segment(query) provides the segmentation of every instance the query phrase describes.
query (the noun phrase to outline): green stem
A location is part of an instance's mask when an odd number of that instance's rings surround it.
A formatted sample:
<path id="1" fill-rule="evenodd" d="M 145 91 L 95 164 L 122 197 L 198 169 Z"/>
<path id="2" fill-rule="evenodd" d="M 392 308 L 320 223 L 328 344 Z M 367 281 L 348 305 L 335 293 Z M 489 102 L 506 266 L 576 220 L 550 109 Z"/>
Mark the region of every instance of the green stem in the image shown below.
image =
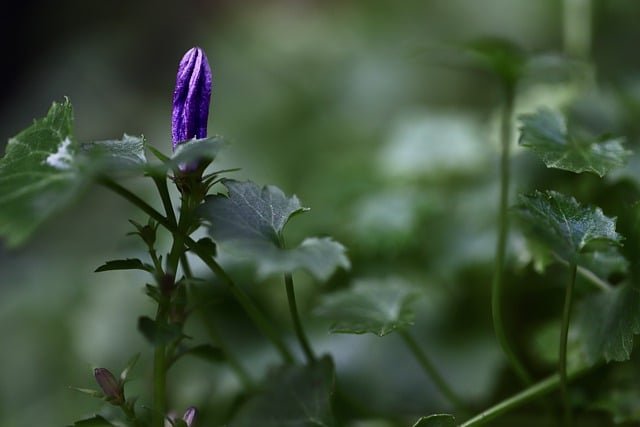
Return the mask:
<path id="1" fill-rule="evenodd" d="M 166 356 L 166 345 L 156 342 L 155 346 L 153 364 L 153 393 L 152 416 L 152 427 L 163 427 L 166 410 L 166 370 L 167 365 Z M 167 314 L 167 302 L 164 301 L 159 303 L 158 310 L 156 316 L 156 325 L 160 326 L 166 324 Z"/>
<path id="2" fill-rule="evenodd" d="M 507 357 L 513 369 L 520 379 L 527 385 L 531 384 L 532 379 L 514 352 L 506 335 L 502 314 L 502 307 L 506 250 L 508 235 L 508 212 L 510 177 L 510 149 L 512 137 L 512 132 L 511 128 L 515 97 L 515 88 L 508 84 L 506 90 L 505 103 L 502 114 L 501 125 L 501 143 L 502 147 L 500 172 L 501 176 L 501 182 L 498 221 L 498 234 L 496 248 L 494 275 L 492 285 L 492 293 L 491 304 L 494 329 L 496 337 L 504 353 Z"/>
<path id="3" fill-rule="evenodd" d="M 292 274 L 287 272 L 284 276 L 289 308 L 293 323 L 295 332 L 298 340 L 304 353 L 308 363 L 310 364 L 316 361 L 316 357 L 310 345 L 301 323 L 297 306 L 293 282 Z"/>
<path id="4" fill-rule="evenodd" d="M 188 236 L 184 236 L 185 240 L 185 245 L 203 261 L 207 266 L 227 287 L 254 323 L 268 339 L 270 339 L 279 352 L 286 363 L 293 363 L 293 357 L 279 335 L 270 325 L 268 321 L 258 308 L 241 288 L 237 287 L 232 280 L 215 260 L 209 256 L 206 250 L 202 250 L 198 244 Z M 136 195 L 108 178 L 104 178 L 98 182 L 110 189 L 136 206 L 172 233 L 177 229 L 160 213 Z"/>
<path id="5" fill-rule="evenodd" d="M 204 310 L 199 310 L 205 327 L 211 339 L 222 351 L 227 361 L 247 390 L 251 390 L 255 388 L 253 381 L 248 373 L 241 364 L 234 356 L 225 343 L 212 320 L 206 314 Z M 181 264 L 187 278 L 192 278 L 192 271 L 185 253 L 181 258 Z"/>
<path id="6" fill-rule="evenodd" d="M 566 290 L 561 329 L 558 369 L 560 380 L 560 386 L 564 410 L 564 423 L 565 427 L 570 427 L 573 423 L 572 418 L 572 414 L 567 384 L 567 352 L 568 336 L 573 298 L 573 292 L 575 285 L 577 270 L 577 265 L 575 261 L 570 264 L 570 280 Z"/>
<path id="7" fill-rule="evenodd" d="M 563 5 L 563 35 L 564 51 L 568 56 L 585 60 L 589 58 L 591 49 L 592 40 L 592 7 L 591 0 L 564 0 Z"/>
<path id="8" fill-rule="evenodd" d="M 398 330 L 405 343 L 411 351 L 416 359 L 427 374 L 435 384 L 443 396 L 456 408 L 463 411 L 465 410 L 465 406 L 462 400 L 452 388 L 448 384 L 422 349 L 408 331 L 402 330 Z"/>
<path id="9" fill-rule="evenodd" d="M 555 374 L 529 387 L 517 394 L 511 397 L 506 399 L 463 423 L 459 427 L 472 427 L 483 425 L 492 420 L 502 415 L 542 396 L 558 388 L 561 382 L 559 374 Z M 587 372 L 590 368 L 581 368 L 572 372 L 567 375 L 567 380 L 572 380 Z"/>

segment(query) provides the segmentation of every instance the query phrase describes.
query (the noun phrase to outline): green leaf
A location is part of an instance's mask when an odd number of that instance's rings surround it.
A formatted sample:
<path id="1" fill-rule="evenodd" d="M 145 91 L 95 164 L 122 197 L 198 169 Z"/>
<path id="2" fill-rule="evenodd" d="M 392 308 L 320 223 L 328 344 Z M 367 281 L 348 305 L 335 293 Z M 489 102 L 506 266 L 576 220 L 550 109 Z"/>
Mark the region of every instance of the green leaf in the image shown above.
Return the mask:
<path id="1" fill-rule="evenodd" d="M 144 138 L 124 134 L 122 139 L 118 140 L 108 140 L 85 143 L 80 145 L 80 152 L 82 155 L 81 163 L 84 163 L 87 169 L 90 174 L 102 174 L 115 175 L 130 172 L 142 173 L 147 165 L 147 160 L 144 151 Z"/>
<path id="2" fill-rule="evenodd" d="M 325 281 L 333 274 L 337 267 L 349 268 L 350 264 L 344 246 L 330 238 L 307 238 L 299 246 L 289 249 L 280 248 L 269 242 L 244 240 L 233 240 L 220 244 L 226 255 L 230 255 L 237 259 L 252 262 L 256 267 L 257 276 L 261 279 L 271 276 L 301 269 L 306 271 L 320 281 Z"/>
<path id="3" fill-rule="evenodd" d="M 141 270 L 151 272 L 155 271 L 151 265 L 143 263 L 140 259 L 123 259 L 121 260 L 112 260 L 107 262 L 96 269 L 95 272 L 101 272 L 117 270 Z"/>
<path id="4" fill-rule="evenodd" d="M 225 361 L 226 359 L 225 355 L 221 348 L 217 347 L 207 344 L 202 344 L 196 346 L 187 348 L 180 352 L 175 356 L 175 360 L 177 360 L 181 357 L 191 355 L 199 358 L 208 362 L 217 363 Z"/>
<path id="5" fill-rule="evenodd" d="M 589 250 L 596 250 L 605 245 L 605 250 L 609 246 L 621 244 L 622 237 L 615 230 L 615 220 L 604 215 L 600 208 L 590 206 L 586 207 L 580 205 L 574 198 L 553 191 L 537 192 L 519 196 L 519 202 L 514 208 L 514 212 L 520 219 L 527 237 L 546 247 L 568 262 L 578 262 L 580 254 Z"/>
<path id="6" fill-rule="evenodd" d="M 130 358 L 126 366 L 120 374 L 120 379 L 123 383 L 127 381 L 130 373 L 138 361 L 141 355 L 141 353 L 136 353 L 135 355 Z"/>
<path id="7" fill-rule="evenodd" d="M 488 37 L 476 40 L 468 44 L 466 49 L 476 60 L 479 64 L 499 77 L 502 81 L 511 86 L 517 82 L 523 73 L 524 68 L 527 60 L 525 53 L 520 47 L 508 40 L 504 39 Z"/>
<path id="8" fill-rule="evenodd" d="M 640 291 L 629 283 L 615 288 L 609 291 L 602 292 L 592 295 L 578 305 L 573 325 L 578 331 L 588 359 L 591 363 L 595 363 L 603 359 L 607 362 L 614 361 L 625 361 L 629 359 L 633 348 L 634 336 L 640 333 Z"/>
<path id="9" fill-rule="evenodd" d="M 262 392 L 246 401 L 230 424 L 230 427 L 279 427 L 283 426 L 292 427 L 330 427 L 335 426 L 331 401 L 334 388 L 334 368 L 332 360 L 327 355 L 316 362 L 307 366 L 286 366 L 271 372 L 267 379 Z"/>
<path id="10" fill-rule="evenodd" d="M 115 426 L 100 415 L 96 415 L 92 417 L 75 422 L 71 427 L 112 427 Z"/>
<path id="11" fill-rule="evenodd" d="M 171 168 L 175 169 L 184 164 L 202 162 L 210 162 L 214 160 L 221 149 L 225 147 L 227 144 L 219 135 L 207 138 L 199 139 L 193 139 L 180 144 L 176 148 L 168 164 Z"/>
<path id="12" fill-rule="evenodd" d="M 62 103 L 54 103 L 45 118 L 35 121 L 32 125 L 9 140 L 4 157 L 0 161 L 0 234 L 6 238 L 9 246 L 15 246 L 26 240 L 40 224 L 74 199 L 84 184 L 78 177 L 78 171 L 74 160 L 78 147 L 72 136 L 72 107 L 67 99 Z"/>
<path id="13" fill-rule="evenodd" d="M 333 321 L 331 328 L 331 333 L 349 333 L 356 334 L 371 333 L 381 336 L 387 335 L 397 329 L 412 325 L 415 316 L 411 306 L 419 294 L 417 290 L 400 279 L 394 278 L 383 280 L 368 279 L 356 281 L 350 288 L 329 294 L 324 296 L 319 307 L 315 310 L 316 314 Z"/>
<path id="14" fill-rule="evenodd" d="M 262 278 L 278 273 L 291 272 L 300 269 L 306 270 L 318 280 L 325 281 L 338 267 L 349 268 L 350 265 L 343 246 L 329 238 L 307 238 L 299 246 L 288 249 L 284 248 L 282 235 L 285 226 L 291 217 L 308 209 L 302 207 L 297 197 L 288 197 L 279 189 L 273 186 L 260 187 L 253 183 L 225 179 L 221 182 L 228 188 L 228 196 L 222 195 L 209 196 L 200 209 L 200 214 L 209 224 L 209 233 L 218 244 L 220 252 L 239 260 L 249 262 L 256 266 L 258 276 Z"/>
<path id="15" fill-rule="evenodd" d="M 579 134 L 575 132 L 569 132 L 565 120 L 559 113 L 546 109 L 539 109 L 537 112 L 520 116 L 520 145 L 531 148 L 542 160 L 547 167 L 571 171 L 576 173 L 591 172 L 603 177 L 610 170 L 624 165 L 631 154 L 623 145 L 624 139 L 604 136 L 596 138 Z"/>
<path id="16" fill-rule="evenodd" d="M 183 336 L 180 325 L 174 323 L 159 325 L 149 317 L 143 316 L 138 319 L 138 329 L 149 342 L 155 346 L 169 343 Z"/>
<path id="17" fill-rule="evenodd" d="M 636 389 L 629 389 L 621 390 L 617 389 L 611 390 L 604 392 L 602 397 L 589 406 L 594 409 L 601 410 L 609 413 L 613 418 L 614 423 L 618 424 L 640 422 L 640 391 Z"/>
<path id="18" fill-rule="evenodd" d="M 456 425 L 455 419 L 452 415 L 444 414 L 436 414 L 425 417 L 421 417 L 412 427 L 455 427 Z"/>

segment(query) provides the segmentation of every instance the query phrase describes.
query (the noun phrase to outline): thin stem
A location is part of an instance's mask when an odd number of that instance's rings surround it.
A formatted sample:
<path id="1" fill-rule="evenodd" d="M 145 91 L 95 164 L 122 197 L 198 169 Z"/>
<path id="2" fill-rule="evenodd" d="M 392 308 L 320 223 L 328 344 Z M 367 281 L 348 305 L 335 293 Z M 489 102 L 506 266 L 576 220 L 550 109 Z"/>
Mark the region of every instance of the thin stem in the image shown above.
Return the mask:
<path id="1" fill-rule="evenodd" d="M 552 391 L 559 387 L 561 381 L 559 374 L 555 374 L 529 387 L 515 395 L 506 399 L 463 423 L 458 427 L 474 427 L 483 425 L 505 413 L 515 409 Z M 572 380 L 587 372 L 590 368 L 581 368 L 572 372 L 567 375 L 567 380 Z"/>
<path id="2" fill-rule="evenodd" d="M 185 245 L 203 261 L 209 268 L 227 287 L 254 323 L 268 339 L 270 339 L 279 352 L 286 363 L 293 363 L 293 357 L 279 335 L 271 326 L 265 317 L 249 297 L 241 288 L 237 287 L 233 281 L 216 261 L 208 255 L 207 250 L 202 250 L 198 244 L 188 236 L 185 236 Z M 107 178 L 103 178 L 100 183 L 124 198 L 136 206 L 164 227 L 171 232 L 175 232 L 175 226 L 168 221 L 169 220 L 139 197 L 115 182 Z"/>
<path id="3" fill-rule="evenodd" d="M 592 7 L 591 0 L 564 0 L 563 5 L 563 36 L 564 50 L 566 54 L 572 57 L 582 59 L 588 59 L 590 55 L 592 40 Z"/>
<path id="4" fill-rule="evenodd" d="M 501 185 L 498 220 L 498 234 L 496 248 L 494 275 L 492 285 L 492 313 L 495 335 L 504 353 L 507 357 L 514 371 L 525 384 L 531 384 L 532 379 L 514 352 L 506 335 L 502 314 L 502 307 L 506 250 L 508 234 L 508 212 L 510 177 L 510 148 L 512 137 L 512 132 L 511 128 L 515 94 L 515 89 L 508 84 L 506 90 L 505 103 L 502 114 L 501 133 L 501 142 L 502 148 L 500 173 L 501 171 Z"/>
<path id="5" fill-rule="evenodd" d="M 603 291 L 609 291 L 613 290 L 613 286 L 611 284 L 597 276 L 597 275 L 590 270 L 581 266 L 577 266 L 577 273 L 599 289 Z M 570 267 L 570 263 L 561 258 L 555 253 L 554 256 L 559 263 L 565 266 Z"/>
<path id="6" fill-rule="evenodd" d="M 205 314 L 204 310 L 199 310 L 204 324 L 211 339 L 222 351 L 226 359 L 246 389 L 254 389 L 255 387 L 253 381 L 248 373 L 241 364 L 234 356 L 225 343 L 212 320 Z M 192 271 L 185 253 L 181 258 L 181 264 L 187 278 L 192 279 Z"/>
<path id="7" fill-rule="evenodd" d="M 567 348 L 569 327 L 573 297 L 573 292 L 575 285 L 577 270 L 577 265 L 574 260 L 570 266 L 570 280 L 566 290 L 561 329 L 558 372 L 559 372 L 561 393 L 564 407 L 564 423 L 565 427 L 569 427 L 573 424 L 571 408 L 567 384 Z"/>
<path id="8" fill-rule="evenodd" d="M 316 357 L 310 345 L 302 325 L 298 312 L 294 288 L 292 274 L 287 272 L 284 276 L 289 308 L 293 323 L 295 332 L 298 340 L 304 353 L 308 363 L 310 364 L 316 361 Z"/>
<path id="9" fill-rule="evenodd" d="M 157 188 L 161 198 L 168 220 L 173 224 L 177 225 L 177 221 L 169 193 L 167 184 L 166 177 L 161 177 L 153 176 L 152 178 Z"/>
<path id="10" fill-rule="evenodd" d="M 401 336 L 408 347 L 425 372 L 435 384 L 443 396 L 456 408 L 463 411 L 465 410 L 465 406 L 462 400 L 452 388 L 448 385 L 446 381 L 442 376 L 423 350 L 417 343 L 408 331 L 399 330 Z"/>
<path id="11" fill-rule="evenodd" d="M 163 427 L 166 410 L 166 373 L 167 367 L 166 352 L 166 348 L 165 344 L 158 342 L 155 346 L 153 364 L 153 393 L 152 416 L 152 427 Z M 165 325 L 167 316 L 166 309 L 167 302 L 163 301 L 159 303 L 156 318 L 156 326 Z"/>

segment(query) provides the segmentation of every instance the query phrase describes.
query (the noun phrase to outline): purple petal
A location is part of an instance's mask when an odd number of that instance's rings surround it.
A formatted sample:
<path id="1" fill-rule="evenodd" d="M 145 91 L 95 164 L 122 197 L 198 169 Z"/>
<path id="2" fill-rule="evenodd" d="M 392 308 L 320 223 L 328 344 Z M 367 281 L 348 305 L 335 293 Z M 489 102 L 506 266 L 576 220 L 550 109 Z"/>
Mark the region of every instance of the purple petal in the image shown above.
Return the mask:
<path id="1" fill-rule="evenodd" d="M 207 134 L 207 125 L 211 94 L 212 82 L 212 73 L 206 55 L 202 49 L 195 47 L 185 53 L 179 64 L 176 80 L 176 85 L 173 96 L 172 127 L 172 140 L 174 149 L 180 143 L 195 138 L 205 138 Z"/>
<path id="2" fill-rule="evenodd" d="M 183 419 L 186 423 L 188 427 L 194 427 L 194 423 L 197 415 L 197 410 L 195 407 L 191 407 L 189 408 L 188 408 L 183 416 Z"/>
<path id="3" fill-rule="evenodd" d="M 94 378 L 109 401 L 110 399 L 115 405 L 124 401 L 124 393 L 121 385 L 119 382 L 109 370 L 104 368 L 96 368 L 94 371 Z"/>

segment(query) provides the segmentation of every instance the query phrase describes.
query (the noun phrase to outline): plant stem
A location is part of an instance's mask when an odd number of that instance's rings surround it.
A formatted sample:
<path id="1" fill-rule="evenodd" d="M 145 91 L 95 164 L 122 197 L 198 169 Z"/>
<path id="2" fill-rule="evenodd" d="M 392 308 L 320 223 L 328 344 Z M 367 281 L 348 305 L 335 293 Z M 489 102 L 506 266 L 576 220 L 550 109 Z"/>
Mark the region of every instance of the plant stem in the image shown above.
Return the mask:
<path id="1" fill-rule="evenodd" d="M 465 411 L 465 406 L 462 400 L 452 388 L 448 384 L 422 349 L 408 331 L 398 329 L 399 332 L 405 343 L 430 379 L 433 381 L 443 396 L 456 408 Z"/>
<path id="2" fill-rule="evenodd" d="M 497 417 L 517 408 L 550 392 L 559 387 L 561 381 L 559 374 L 555 374 L 529 387 L 513 396 L 508 398 L 459 425 L 459 427 L 472 427 L 483 425 Z M 587 372 L 591 368 L 583 367 L 572 372 L 567 375 L 567 380 L 572 380 Z"/>
<path id="3" fill-rule="evenodd" d="M 512 349 L 506 334 L 502 314 L 502 307 L 506 250 L 508 234 L 508 212 L 510 177 L 510 148 L 512 137 L 511 128 L 515 97 L 515 88 L 506 83 L 505 98 L 501 121 L 501 143 L 502 147 L 500 171 L 501 175 L 501 182 L 498 221 L 498 234 L 496 246 L 495 265 L 492 286 L 492 313 L 495 335 L 503 351 L 507 357 L 514 371 L 525 384 L 529 385 L 532 381 L 530 376 Z"/>
<path id="4" fill-rule="evenodd" d="M 571 57 L 585 60 L 589 58 L 591 49 L 592 35 L 592 7 L 591 0 L 564 0 L 563 5 L 563 36 L 564 50 L 567 55 Z"/>
<path id="5" fill-rule="evenodd" d="M 561 329 L 559 357 L 558 364 L 558 369 L 560 380 L 560 386 L 564 409 L 564 423 L 565 427 L 570 427 L 572 424 L 572 414 L 567 385 L 567 348 L 569 327 L 571 312 L 573 297 L 573 292 L 575 285 L 577 270 L 577 265 L 574 260 L 570 265 L 570 280 L 566 290 Z"/>
<path id="6" fill-rule="evenodd" d="M 297 306 L 293 282 L 292 273 L 285 273 L 284 278 L 289 307 L 295 332 L 298 340 L 304 353 L 308 363 L 310 364 L 316 361 L 316 357 L 310 345 L 301 323 Z"/>
<path id="7" fill-rule="evenodd" d="M 166 347 L 164 343 L 157 342 L 155 346 L 153 364 L 153 393 L 152 416 L 152 427 L 163 427 L 166 410 Z M 159 303 L 155 321 L 158 328 L 166 323 L 167 313 L 167 301 L 163 301 Z"/>
<path id="8" fill-rule="evenodd" d="M 209 268 L 227 287 L 254 323 L 262 332 L 274 345 L 277 349 L 286 363 L 293 363 L 293 357 L 279 335 L 270 325 L 266 318 L 243 290 L 237 286 L 216 261 L 208 255 L 206 251 L 201 249 L 199 245 L 194 240 L 187 236 L 183 236 L 185 245 L 203 261 Z M 127 189 L 115 182 L 107 178 L 103 178 L 98 182 L 124 198 L 139 208 L 165 228 L 171 232 L 176 232 L 176 227 L 169 220 L 139 197 Z"/>

